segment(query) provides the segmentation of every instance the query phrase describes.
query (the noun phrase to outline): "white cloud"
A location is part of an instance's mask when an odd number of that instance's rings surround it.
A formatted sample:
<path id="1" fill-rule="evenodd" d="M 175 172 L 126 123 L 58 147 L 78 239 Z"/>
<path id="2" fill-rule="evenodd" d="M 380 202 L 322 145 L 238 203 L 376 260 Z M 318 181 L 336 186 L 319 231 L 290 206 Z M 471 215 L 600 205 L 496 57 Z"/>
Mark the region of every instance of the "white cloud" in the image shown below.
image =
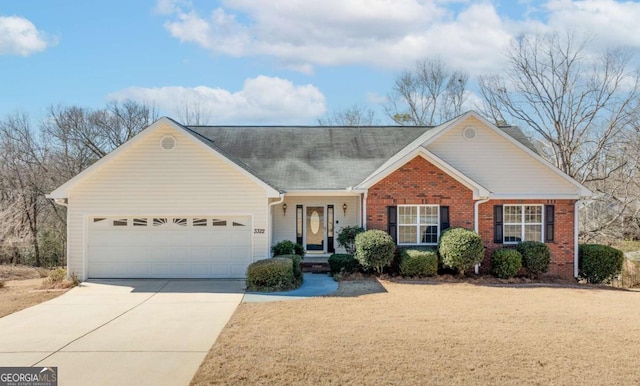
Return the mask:
<path id="1" fill-rule="evenodd" d="M 32 22 L 22 17 L 16 16 L 0 16 L 0 55 L 7 54 L 27 56 L 31 54 L 45 50 L 48 45 L 55 45 L 55 39 L 47 39 L 44 33 L 38 30 Z"/>
<path id="2" fill-rule="evenodd" d="M 640 25 L 638 21 L 640 17 L 640 3 L 628 1 L 621 2 L 612 0 L 586 0 L 580 1 L 558 0 L 551 0 L 546 3 L 545 7 L 549 14 L 548 27 L 553 30 L 567 30 L 594 36 L 594 43 L 603 48 L 624 45 L 636 47 L 640 47 Z"/>
<path id="3" fill-rule="evenodd" d="M 208 124 L 238 124 L 257 123 L 261 124 L 276 123 L 299 123 L 314 119 L 325 113 L 326 108 L 324 95 L 313 85 L 295 85 L 288 80 L 275 77 L 260 76 L 245 80 L 242 90 L 233 92 L 224 89 L 201 86 L 191 88 L 175 86 L 153 88 L 131 87 L 108 95 L 108 100 L 121 100 L 130 99 L 154 105 L 166 113 L 182 117 L 185 107 L 193 109 L 200 109 L 203 114 L 212 121 Z"/>
<path id="4" fill-rule="evenodd" d="M 198 10 L 187 0 L 158 0 L 158 8 L 168 9 L 165 27 L 172 36 L 182 41 L 196 44 L 216 54 L 237 57 L 268 57 L 277 59 L 283 67 L 309 74 L 313 73 L 315 66 L 366 65 L 395 70 L 412 66 L 418 58 L 441 57 L 453 66 L 463 68 L 473 75 L 500 70 L 508 43 L 513 37 L 525 32 L 572 31 L 594 35 L 600 48 L 622 45 L 640 47 L 640 3 L 631 1 L 599 0 L 550 0 L 544 1 L 518 0 L 522 15 L 510 18 L 499 14 L 494 1 L 446 0 L 285 0 L 223 0 L 216 9 L 202 10 L 206 5 L 199 5 Z"/>
<path id="5" fill-rule="evenodd" d="M 298 0 L 226 0 L 221 7 L 211 10 L 209 15 L 204 16 L 188 5 L 177 7 L 165 25 L 170 34 L 181 41 L 194 43 L 214 53 L 236 57 L 265 56 L 277 58 L 285 67 L 311 74 L 314 65 L 370 64 L 378 67 L 396 69 L 403 68 L 426 56 L 450 57 L 453 64 L 464 64 L 471 72 L 481 72 L 492 66 L 491 61 L 498 56 L 510 35 L 504 27 L 494 7 L 488 3 L 465 5 L 458 14 L 448 10 L 440 0 L 317 0 L 302 2 Z"/>

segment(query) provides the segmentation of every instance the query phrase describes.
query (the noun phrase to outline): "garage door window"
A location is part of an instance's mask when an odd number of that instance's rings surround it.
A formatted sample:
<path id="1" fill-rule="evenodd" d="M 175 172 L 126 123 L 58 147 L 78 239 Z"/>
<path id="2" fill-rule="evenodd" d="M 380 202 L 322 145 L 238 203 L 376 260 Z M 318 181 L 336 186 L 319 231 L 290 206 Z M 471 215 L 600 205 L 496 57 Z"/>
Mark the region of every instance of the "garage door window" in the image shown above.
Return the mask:
<path id="1" fill-rule="evenodd" d="M 113 226 L 127 226 L 128 224 L 128 220 L 126 219 L 116 219 L 114 220 L 113 221 Z"/>
<path id="2" fill-rule="evenodd" d="M 133 225 L 134 227 L 139 226 L 147 226 L 148 220 L 147 218 L 134 218 L 133 221 Z"/>

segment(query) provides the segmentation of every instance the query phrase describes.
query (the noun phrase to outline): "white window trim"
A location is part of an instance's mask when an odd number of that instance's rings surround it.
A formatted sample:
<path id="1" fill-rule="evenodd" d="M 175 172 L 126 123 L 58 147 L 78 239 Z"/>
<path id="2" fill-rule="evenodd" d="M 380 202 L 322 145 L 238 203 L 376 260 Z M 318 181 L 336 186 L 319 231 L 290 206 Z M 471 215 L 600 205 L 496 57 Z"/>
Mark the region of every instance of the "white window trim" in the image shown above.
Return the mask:
<path id="1" fill-rule="evenodd" d="M 426 204 L 404 204 L 402 205 L 398 205 L 396 211 L 396 217 L 397 221 L 396 228 L 396 240 L 398 240 L 397 245 L 403 246 L 418 245 L 424 245 L 433 246 L 438 244 L 436 243 L 424 243 L 420 242 L 421 237 L 420 230 L 421 225 L 433 226 L 433 225 L 437 226 L 437 238 L 439 241 L 440 233 L 440 205 Z M 401 224 L 400 219 L 400 207 L 417 207 L 418 211 L 415 224 Z M 420 208 L 424 207 L 435 207 L 437 216 L 437 224 L 420 224 Z M 403 226 L 413 226 L 417 228 L 416 235 L 416 243 L 404 243 L 400 242 L 400 228 Z"/>
<path id="2" fill-rule="evenodd" d="M 525 225 L 540 225 L 541 229 L 541 239 L 536 241 L 544 242 L 545 224 L 545 220 L 544 216 L 545 214 L 544 205 L 540 204 L 503 204 L 503 244 L 510 245 L 516 245 L 523 241 L 524 241 L 525 232 Z M 525 207 L 541 207 L 541 223 L 525 223 Z M 506 241 L 506 225 L 520 225 L 521 227 L 520 236 L 521 234 L 521 242 L 513 241 Z M 518 223 L 506 223 L 506 207 L 521 207 L 521 221 Z"/>

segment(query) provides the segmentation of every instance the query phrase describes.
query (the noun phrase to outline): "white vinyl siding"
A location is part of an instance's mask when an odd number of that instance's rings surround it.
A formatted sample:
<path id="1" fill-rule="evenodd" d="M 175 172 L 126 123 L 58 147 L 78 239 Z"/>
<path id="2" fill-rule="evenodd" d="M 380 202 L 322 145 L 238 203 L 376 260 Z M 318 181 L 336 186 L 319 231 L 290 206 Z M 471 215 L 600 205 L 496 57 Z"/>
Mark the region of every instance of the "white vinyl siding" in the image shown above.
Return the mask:
<path id="1" fill-rule="evenodd" d="M 539 161 L 474 118 L 469 117 L 427 146 L 428 150 L 471 179 L 489 190 L 494 195 L 523 196 L 576 195 L 576 187 L 561 177 Z M 467 127 L 473 127 L 476 131 L 476 137 L 471 140 L 466 140 L 463 136 L 463 130 Z"/>
<path id="2" fill-rule="evenodd" d="M 401 205 L 397 207 L 398 213 L 397 219 L 398 235 L 398 245 L 432 245 L 437 244 L 440 231 L 439 220 L 439 205 Z"/>
<path id="3" fill-rule="evenodd" d="M 87 225 L 89 218 L 100 216 L 121 216 L 125 218 L 144 216 L 168 217 L 173 216 L 249 216 L 252 220 L 253 228 L 268 229 L 268 202 L 266 189 L 208 149 L 196 143 L 194 139 L 168 125 L 158 128 L 134 145 L 124 151 L 80 182 L 70 191 L 68 211 L 68 237 L 69 269 L 82 279 L 86 278 L 85 257 L 86 253 Z M 267 257 L 268 244 L 266 232 L 252 234 L 252 260 L 258 260 Z M 161 149 L 161 137 L 170 135 L 176 138 L 176 147 L 171 150 Z"/>
<path id="4" fill-rule="evenodd" d="M 516 244 L 522 241 L 538 241 L 543 242 L 543 205 L 503 205 L 503 211 L 504 221 L 503 226 L 504 244 Z"/>

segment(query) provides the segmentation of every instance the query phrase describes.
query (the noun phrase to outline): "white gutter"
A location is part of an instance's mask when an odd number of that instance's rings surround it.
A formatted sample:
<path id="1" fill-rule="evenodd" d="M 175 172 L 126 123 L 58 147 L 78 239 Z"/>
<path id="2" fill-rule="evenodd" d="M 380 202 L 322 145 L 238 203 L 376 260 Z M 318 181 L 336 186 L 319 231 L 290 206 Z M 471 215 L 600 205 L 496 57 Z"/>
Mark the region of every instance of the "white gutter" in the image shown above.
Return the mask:
<path id="1" fill-rule="evenodd" d="M 579 271 L 579 252 L 578 254 L 579 244 L 578 240 L 579 232 L 579 205 L 582 200 L 576 200 L 574 207 L 574 277 L 578 279 Z"/>
<path id="2" fill-rule="evenodd" d="M 280 193 L 279 198 L 279 200 L 269 203 L 268 208 L 269 206 L 269 228 L 267 234 L 268 241 L 266 254 L 267 258 L 270 257 L 271 253 L 272 236 L 273 222 L 273 214 L 272 207 L 275 205 L 281 204 L 284 200 L 285 199 L 285 195 L 284 193 Z"/>
<path id="3" fill-rule="evenodd" d="M 476 201 L 475 200 L 474 207 L 474 231 L 479 234 L 479 206 L 480 204 L 485 203 L 489 201 L 489 198 L 483 198 Z M 474 271 L 476 275 L 479 274 L 479 268 L 480 264 L 476 264 L 474 267 Z"/>

